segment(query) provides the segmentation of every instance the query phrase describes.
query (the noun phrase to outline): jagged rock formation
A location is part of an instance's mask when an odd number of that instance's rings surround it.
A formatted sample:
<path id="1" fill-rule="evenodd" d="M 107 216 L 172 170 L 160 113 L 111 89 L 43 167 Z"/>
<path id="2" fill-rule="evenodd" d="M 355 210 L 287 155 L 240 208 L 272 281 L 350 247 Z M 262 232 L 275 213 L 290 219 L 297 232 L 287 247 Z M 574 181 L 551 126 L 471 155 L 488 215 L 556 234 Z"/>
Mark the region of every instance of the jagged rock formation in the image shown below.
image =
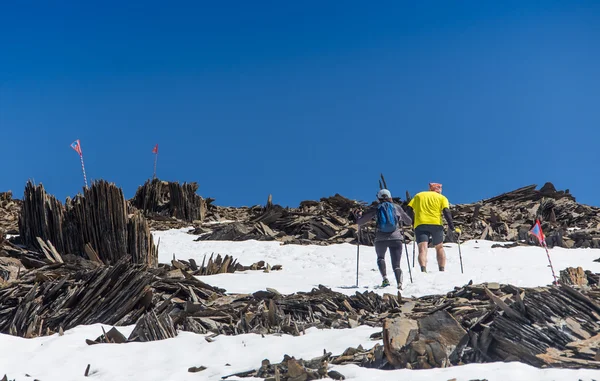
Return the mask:
<path id="1" fill-rule="evenodd" d="M 145 264 L 155 267 L 158 263 L 157 251 L 145 219 L 138 211 L 130 210 L 120 188 L 105 181 L 98 181 L 72 200 L 67 199 L 65 206 L 53 196 L 47 194 L 42 184 L 36 186 L 29 182 L 26 187 L 19 222 L 20 239 L 27 247 L 39 249 L 56 262 L 62 262 L 61 254 L 74 254 L 87 257 L 103 264 L 114 264 L 121 258 L 129 254 L 134 263 Z"/>
<path id="2" fill-rule="evenodd" d="M 351 210 L 366 205 L 337 194 L 331 197 L 323 198 L 319 201 L 303 201 L 298 208 L 285 208 L 267 203 L 266 207 L 256 207 L 244 211 L 247 215 L 247 219 L 229 224 L 216 225 L 205 227 L 200 232 L 209 232 L 200 236 L 199 240 L 279 240 L 285 243 L 304 244 L 324 244 L 354 242 L 357 236 L 357 226 L 353 224 Z M 366 231 L 360 242 L 365 243 L 371 242 L 373 238 Z"/>
<path id="3" fill-rule="evenodd" d="M 182 185 L 154 180 L 146 183 L 131 201 L 132 206 L 146 208 L 147 219 L 152 229 L 160 230 L 195 225 L 193 233 L 199 235 L 199 240 L 274 240 L 294 244 L 313 244 L 356 243 L 358 238 L 361 244 L 371 245 L 374 237 L 374 223 L 369 224 L 359 232 L 351 213 L 354 208 L 366 207 L 366 203 L 348 199 L 338 194 L 315 201 L 304 201 L 296 208 L 285 208 L 268 201 L 265 206 L 243 207 L 223 207 L 212 204 L 213 199 L 204 199 L 195 194 L 197 187 L 196 183 Z M 477 203 L 453 205 L 451 209 L 456 223 L 462 228 L 461 240 L 484 239 L 502 242 L 510 241 L 519 244 L 538 244 L 528 233 L 535 220 L 540 218 L 548 246 L 559 246 L 569 248 L 589 247 L 600 248 L 600 208 L 578 204 L 569 191 L 558 191 L 551 183 L 547 183 L 538 190 L 536 185 L 527 186 Z M 14 226 L 14 216 L 14 211 L 20 207 L 18 201 L 0 201 L 0 226 Z M 42 222 L 54 228 L 56 221 L 52 218 L 59 218 L 60 208 L 52 201 Z M 411 229 L 407 227 L 404 233 L 408 240 L 412 239 Z M 455 241 L 457 237 L 450 234 L 446 236 L 447 241 Z M 394 199 L 406 208 L 407 200 Z M 76 231 L 76 226 L 63 227 L 71 231 Z M 56 246 L 61 243 L 51 242 Z"/>
<path id="4" fill-rule="evenodd" d="M 533 243 L 527 233 L 537 218 L 540 220 L 549 246 L 576 247 L 600 247 L 600 208 L 579 204 L 568 191 L 557 191 L 551 183 L 546 183 L 540 190 L 536 190 L 537 185 L 530 185 L 474 204 L 456 205 L 451 209 L 455 220 L 463 229 L 462 239 L 484 239 L 498 241 L 515 241 L 519 240 Z"/>
<path id="5" fill-rule="evenodd" d="M 148 312 L 153 311 L 160 313 L 164 309 L 174 304 L 165 302 L 164 293 L 173 294 L 191 300 L 208 299 L 214 292 L 221 294 L 222 290 L 212 287 L 194 279 L 160 278 L 143 266 L 139 265 L 132 266 L 129 258 L 124 257 L 113 266 L 99 266 L 93 269 L 90 263 L 87 269 L 72 262 L 46 266 L 29 271 L 23 270 L 19 278 L 11 281 L 0 289 L 0 332 L 25 337 L 31 337 L 57 332 L 61 329 L 69 329 L 81 324 L 99 323 L 122 325 L 134 324 Z"/>
<path id="6" fill-rule="evenodd" d="M 202 221 L 206 218 L 207 204 L 211 200 L 206 200 L 196 194 L 199 186 L 196 182 L 182 184 L 155 179 L 153 180 L 148 180 L 143 186 L 139 187 L 134 198 L 130 200 L 131 204 L 148 216 L 161 217 L 173 217 L 178 220 L 189 222 L 196 221 Z"/>
<path id="7" fill-rule="evenodd" d="M 401 317 L 386 320 L 384 324 L 384 339 L 387 360 L 395 368 L 427 369 L 434 367 L 444 367 L 464 363 L 475 363 L 501 361 L 519 361 L 538 367 L 554 366 L 576 368 L 584 367 L 600 369 L 600 362 L 595 358 L 598 350 L 599 328 L 597 318 L 600 311 L 596 292 L 583 293 L 565 284 L 557 287 L 530 289 L 519 289 L 511 286 L 499 287 L 465 287 L 447 295 L 447 301 L 439 305 L 435 312 L 418 318 Z M 471 298 L 474 291 L 489 300 L 493 308 L 482 314 L 473 312 L 474 304 L 464 306 L 462 319 L 456 319 L 455 307 L 447 309 L 445 304 L 452 298 Z"/>
<path id="8" fill-rule="evenodd" d="M 453 205 L 451 209 L 455 222 L 462 230 L 461 240 L 476 239 L 484 239 L 502 242 L 516 241 L 520 244 L 538 244 L 528 233 L 536 219 L 540 219 L 549 246 L 600 248 L 600 208 L 579 204 L 568 191 L 557 191 L 551 183 L 547 183 L 540 189 L 536 191 L 537 185 L 531 185 L 485 200 L 471 204 Z M 305 244 L 326 244 L 350 242 L 355 243 L 358 237 L 358 228 L 352 218 L 351 209 L 367 205 L 337 195 L 318 201 L 303 201 L 298 208 L 286 208 L 276 205 L 263 207 L 245 208 L 234 223 L 209 226 L 204 226 L 193 233 L 201 235 L 200 240 L 279 240 L 286 243 Z M 371 244 L 374 237 L 374 222 L 361 229 L 360 244 Z M 407 226 L 405 233 L 407 239 L 412 239 L 411 229 Z M 448 233 L 446 241 L 455 241 L 458 237 Z M 396 200 L 407 210 L 407 201 Z"/>

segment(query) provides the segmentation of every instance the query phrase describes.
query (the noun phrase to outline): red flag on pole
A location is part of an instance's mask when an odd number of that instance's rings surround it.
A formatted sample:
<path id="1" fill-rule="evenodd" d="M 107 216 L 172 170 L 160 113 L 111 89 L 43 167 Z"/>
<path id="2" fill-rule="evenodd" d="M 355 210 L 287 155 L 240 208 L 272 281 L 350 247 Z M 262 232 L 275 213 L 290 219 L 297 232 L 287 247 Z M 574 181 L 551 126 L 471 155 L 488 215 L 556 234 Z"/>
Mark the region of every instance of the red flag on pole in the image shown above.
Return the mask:
<path id="1" fill-rule="evenodd" d="M 158 153 L 158 144 L 156 144 L 152 151 L 153 154 L 155 154 L 154 166 L 154 170 L 153 179 L 157 178 L 156 177 L 156 169 Z"/>
<path id="2" fill-rule="evenodd" d="M 71 144 L 71 148 L 72 148 L 81 156 L 82 156 L 82 152 L 80 143 L 79 139 L 78 139 Z"/>
<path id="3" fill-rule="evenodd" d="M 529 232 L 529 234 L 534 235 L 538 240 L 540 244 L 540 245 L 544 246 L 546 245 L 545 241 L 545 237 L 542 230 L 539 220 L 538 221 L 537 219 L 535 224 Z"/>
<path id="4" fill-rule="evenodd" d="M 552 273 L 554 280 L 554 284 L 558 286 L 558 280 L 555 274 L 554 270 L 549 253 L 545 240 L 545 237 L 542 230 L 539 220 L 538 221 L 537 219 L 535 224 L 529 232 L 529 234 L 534 235 L 538 240 L 541 246 L 543 246 L 546 252 L 549 263 Z"/>
<path id="5" fill-rule="evenodd" d="M 80 158 L 83 175 L 84 179 L 84 183 L 86 188 L 88 187 L 87 182 L 87 178 L 86 176 L 84 163 L 81 146 L 80 141 L 78 138 L 77 140 L 73 142 L 70 146 L 79 154 Z"/>

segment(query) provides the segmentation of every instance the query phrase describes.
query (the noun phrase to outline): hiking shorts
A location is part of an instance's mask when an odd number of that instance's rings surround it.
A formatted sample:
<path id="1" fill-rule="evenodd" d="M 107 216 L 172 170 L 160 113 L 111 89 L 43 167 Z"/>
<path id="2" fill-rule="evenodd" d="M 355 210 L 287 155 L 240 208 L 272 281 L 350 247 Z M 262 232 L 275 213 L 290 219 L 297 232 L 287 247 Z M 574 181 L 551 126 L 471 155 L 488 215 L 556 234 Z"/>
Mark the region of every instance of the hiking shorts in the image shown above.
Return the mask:
<path id="1" fill-rule="evenodd" d="M 415 234 L 417 243 L 428 242 L 430 237 L 434 246 L 438 245 L 442 243 L 444 239 L 444 233 L 442 225 L 435 225 L 423 224 L 415 227 Z"/>

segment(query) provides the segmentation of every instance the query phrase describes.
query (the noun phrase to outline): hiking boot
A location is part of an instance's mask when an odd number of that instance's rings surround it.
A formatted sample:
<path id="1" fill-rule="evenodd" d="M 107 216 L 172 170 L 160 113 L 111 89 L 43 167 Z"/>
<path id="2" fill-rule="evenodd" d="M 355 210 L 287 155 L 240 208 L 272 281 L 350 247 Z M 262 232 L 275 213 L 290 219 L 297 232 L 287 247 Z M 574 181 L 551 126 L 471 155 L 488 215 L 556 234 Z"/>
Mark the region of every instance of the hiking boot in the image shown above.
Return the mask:
<path id="1" fill-rule="evenodd" d="M 397 285 L 397 289 L 401 290 L 403 289 L 402 282 L 399 282 Z"/>
<path id="2" fill-rule="evenodd" d="M 384 278 L 382 282 L 381 287 L 385 287 L 390 286 L 390 283 L 388 279 L 386 278 Z"/>
<path id="3" fill-rule="evenodd" d="M 441 266 L 439 266 L 439 270 L 440 272 L 444 272 L 445 271 L 445 267 Z"/>
<path id="4" fill-rule="evenodd" d="M 422 272 L 426 273 L 427 271 L 425 266 L 421 266 L 421 272 Z"/>

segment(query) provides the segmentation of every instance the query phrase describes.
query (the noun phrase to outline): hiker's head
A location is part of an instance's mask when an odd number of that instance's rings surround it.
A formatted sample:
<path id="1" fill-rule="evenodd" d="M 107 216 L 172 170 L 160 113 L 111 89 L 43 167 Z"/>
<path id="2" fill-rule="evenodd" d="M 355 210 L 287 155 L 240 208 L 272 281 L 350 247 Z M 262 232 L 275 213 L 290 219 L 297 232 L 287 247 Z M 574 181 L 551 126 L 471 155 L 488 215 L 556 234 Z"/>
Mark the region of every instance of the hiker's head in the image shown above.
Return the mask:
<path id="1" fill-rule="evenodd" d="M 438 193 L 442 194 L 442 184 L 438 183 L 429 183 L 429 190 Z"/>
<path id="2" fill-rule="evenodd" d="M 391 201 L 392 199 L 391 193 L 389 190 L 385 189 L 381 189 L 377 194 L 377 199 L 380 201 Z"/>

